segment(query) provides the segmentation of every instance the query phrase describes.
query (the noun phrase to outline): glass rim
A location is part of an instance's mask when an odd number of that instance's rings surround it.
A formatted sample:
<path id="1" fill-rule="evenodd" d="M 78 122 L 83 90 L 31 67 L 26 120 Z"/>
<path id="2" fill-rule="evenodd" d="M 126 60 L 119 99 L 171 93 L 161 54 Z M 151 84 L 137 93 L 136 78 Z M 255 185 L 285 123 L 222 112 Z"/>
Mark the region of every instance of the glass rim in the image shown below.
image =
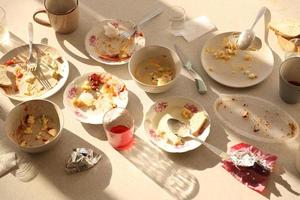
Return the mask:
<path id="1" fill-rule="evenodd" d="M 132 122 L 132 127 L 134 127 L 135 119 L 134 121 L 133 115 L 129 112 L 127 108 L 120 107 L 117 107 L 113 108 L 109 110 L 106 112 L 105 113 L 103 117 L 103 126 L 105 130 L 106 128 L 109 123 L 104 122 L 107 120 L 105 120 L 108 114 L 112 113 L 113 111 L 117 111 L 117 110 L 121 111 L 125 111 L 127 115 L 128 114 L 130 116 L 131 124 Z"/>
<path id="2" fill-rule="evenodd" d="M 186 12 L 184 8 L 180 6 L 176 5 L 175 5 L 173 6 L 172 6 L 169 8 L 168 15 L 171 20 L 183 20 L 185 18 Z M 171 15 L 170 12 L 178 13 L 177 14 L 176 16 Z"/>
<path id="3" fill-rule="evenodd" d="M 1 22 L 5 19 L 6 13 L 3 7 L 0 6 L 0 22 Z"/>

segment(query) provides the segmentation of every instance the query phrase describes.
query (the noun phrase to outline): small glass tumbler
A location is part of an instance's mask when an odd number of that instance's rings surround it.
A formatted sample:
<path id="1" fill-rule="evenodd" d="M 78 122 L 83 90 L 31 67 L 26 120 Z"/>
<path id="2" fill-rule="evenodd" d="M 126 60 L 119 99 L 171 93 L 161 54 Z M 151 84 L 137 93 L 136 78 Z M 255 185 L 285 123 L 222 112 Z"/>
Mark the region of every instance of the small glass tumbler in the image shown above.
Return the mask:
<path id="1" fill-rule="evenodd" d="M 133 145 L 134 141 L 134 135 L 133 137 L 134 129 L 134 120 L 132 116 L 128 110 L 124 108 L 114 108 L 105 113 L 103 120 L 103 125 L 109 142 L 115 149 L 120 150 L 124 150 L 128 149 Z"/>
<path id="2" fill-rule="evenodd" d="M 0 9 L 0 44 L 5 43 L 9 38 L 9 34 L 6 22 L 6 16 L 5 11 L 1 6 Z"/>
<path id="3" fill-rule="evenodd" d="M 170 26 L 171 31 L 177 31 L 183 29 L 184 29 L 185 15 L 185 9 L 183 7 L 177 6 L 173 6 L 169 8 L 167 12 L 168 16 L 169 16 Z"/>

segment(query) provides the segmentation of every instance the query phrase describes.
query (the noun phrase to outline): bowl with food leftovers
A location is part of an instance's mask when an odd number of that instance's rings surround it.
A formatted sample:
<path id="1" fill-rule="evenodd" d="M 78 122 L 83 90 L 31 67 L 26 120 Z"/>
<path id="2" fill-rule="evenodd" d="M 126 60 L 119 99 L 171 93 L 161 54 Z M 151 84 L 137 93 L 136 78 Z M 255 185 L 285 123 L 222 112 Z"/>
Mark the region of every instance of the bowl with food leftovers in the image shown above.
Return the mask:
<path id="1" fill-rule="evenodd" d="M 121 80 L 114 76 L 108 73 L 104 72 L 89 72 L 78 77 L 71 82 L 66 88 L 64 94 L 63 101 L 65 106 L 72 114 L 76 119 L 84 123 L 95 124 L 102 124 L 103 120 L 104 114 L 111 109 L 117 107 L 126 108 L 128 101 L 128 91 L 125 85 Z"/>
<path id="2" fill-rule="evenodd" d="M 210 132 L 210 120 L 208 114 L 203 107 L 192 100 L 182 97 L 169 97 L 157 101 L 152 105 L 146 114 L 144 124 L 145 131 L 150 141 L 162 149 L 167 152 L 174 153 L 181 153 L 193 150 L 202 144 L 197 141 L 193 140 L 189 138 L 183 138 L 178 135 L 172 131 L 168 125 L 168 120 L 172 118 L 176 119 L 182 122 L 187 125 L 190 129 L 192 134 L 202 140 L 205 141 L 208 136 Z"/>
<path id="3" fill-rule="evenodd" d="M 34 99 L 42 99 L 50 97 L 62 88 L 68 78 L 69 70 L 69 65 L 66 59 L 62 57 L 58 51 L 50 46 L 39 44 L 35 44 L 33 47 L 33 55 L 37 61 L 37 69 L 34 71 L 29 70 L 27 65 L 29 52 L 28 44 L 14 49 L 5 54 L 0 60 L 0 92 L 9 97 L 10 98 L 20 101 L 24 101 Z"/>
<path id="4" fill-rule="evenodd" d="M 7 118 L 5 122 L 5 130 L 6 134 L 12 143 L 20 149 L 26 152 L 32 153 L 36 153 L 41 152 L 47 150 L 55 145 L 58 141 L 61 136 L 61 132 L 63 128 L 63 116 L 62 112 L 59 107 L 55 104 L 47 100 L 29 100 L 19 104 L 9 113 Z"/>
<path id="5" fill-rule="evenodd" d="M 180 74 L 181 69 L 182 65 L 178 56 L 174 51 L 166 47 L 158 46 L 152 45 L 154 46 L 148 46 L 141 49 L 134 54 L 130 60 L 129 65 L 129 72 L 132 78 L 140 88 L 147 92 L 152 93 L 159 93 L 164 92 L 172 87 L 175 83 Z"/>
<path id="6" fill-rule="evenodd" d="M 85 40 L 85 46 L 86 50 L 91 57 L 97 61 L 109 65 L 120 65 L 128 63 L 129 60 L 133 53 L 139 49 L 145 46 L 145 38 L 142 32 L 137 31 L 129 37 L 122 37 L 123 33 L 131 30 L 135 26 L 131 22 L 118 19 L 109 19 L 101 22 L 93 26 L 91 30 L 87 34 Z"/>

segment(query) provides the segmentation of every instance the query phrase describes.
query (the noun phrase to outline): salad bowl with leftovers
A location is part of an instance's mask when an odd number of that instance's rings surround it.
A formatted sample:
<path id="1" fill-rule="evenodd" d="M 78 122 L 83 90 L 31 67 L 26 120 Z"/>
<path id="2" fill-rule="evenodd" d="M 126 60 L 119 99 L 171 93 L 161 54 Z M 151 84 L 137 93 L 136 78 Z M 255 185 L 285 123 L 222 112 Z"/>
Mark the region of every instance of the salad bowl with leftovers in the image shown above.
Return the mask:
<path id="1" fill-rule="evenodd" d="M 19 148 L 24 151 L 32 153 L 35 153 L 47 150 L 55 144 L 61 136 L 61 132 L 63 128 L 63 116 L 61 111 L 59 107 L 55 104 L 49 101 L 45 100 L 30 100 L 19 104 L 10 112 L 5 122 L 5 131 L 10 140 Z"/>
<path id="2" fill-rule="evenodd" d="M 129 72 L 131 76 L 137 85 L 145 91 L 151 93 L 160 93 L 165 91 L 171 88 L 175 83 L 180 74 L 181 69 L 182 65 L 179 58 L 176 53 L 172 50 L 168 48 L 161 46 L 151 45 L 153 46 L 148 46 L 141 49 L 134 54 L 130 60 L 129 65 Z"/>
<path id="3" fill-rule="evenodd" d="M 104 72 L 91 72 L 85 74 L 78 77 L 69 84 L 65 90 L 63 99 L 65 107 L 72 113 L 74 117 L 80 121 L 85 123 L 96 124 L 102 124 L 104 114 L 109 110 L 116 107 L 120 107 L 125 108 L 128 102 L 128 92 L 124 83 L 116 77 L 108 73 Z"/>

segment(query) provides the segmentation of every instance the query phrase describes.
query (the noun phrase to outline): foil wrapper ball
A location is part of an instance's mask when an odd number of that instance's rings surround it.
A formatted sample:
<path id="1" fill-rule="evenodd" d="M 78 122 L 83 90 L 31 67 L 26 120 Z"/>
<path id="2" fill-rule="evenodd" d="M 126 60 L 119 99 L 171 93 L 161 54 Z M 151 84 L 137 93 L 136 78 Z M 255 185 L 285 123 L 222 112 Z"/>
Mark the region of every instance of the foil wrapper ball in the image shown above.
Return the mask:
<path id="1" fill-rule="evenodd" d="M 73 149 L 73 151 L 70 156 L 65 167 L 65 171 L 69 174 L 73 174 L 79 172 L 84 171 L 92 167 L 98 163 L 101 157 L 101 155 L 94 152 L 93 150 L 85 148 L 75 148 L 77 149 Z"/>

